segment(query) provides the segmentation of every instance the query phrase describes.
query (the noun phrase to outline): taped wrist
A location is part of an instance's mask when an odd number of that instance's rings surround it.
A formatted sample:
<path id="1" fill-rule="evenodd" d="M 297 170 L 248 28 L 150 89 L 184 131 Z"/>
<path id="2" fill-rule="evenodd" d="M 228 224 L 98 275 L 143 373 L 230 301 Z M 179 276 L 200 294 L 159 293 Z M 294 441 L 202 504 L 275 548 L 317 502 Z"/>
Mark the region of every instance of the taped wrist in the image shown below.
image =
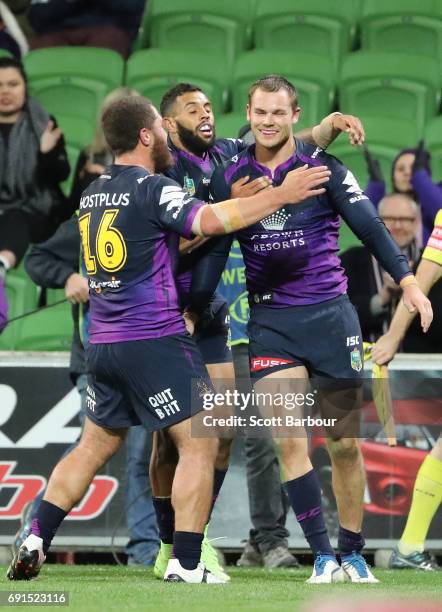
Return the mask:
<path id="1" fill-rule="evenodd" d="M 333 118 L 342 114 L 343 113 L 335 112 L 329 115 L 322 120 L 320 124 L 313 127 L 312 132 L 313 137 L 318 146 L 325 149 L 332 143 L 336 136 L 339 131 L 333 128 Z"/>
<path id="2" fill-rule="evenodd" d="M 417 281 L 414 275 L 410 274 L 401 279 L 399 283 L 400 286 L 403 290 L 406 286 L 413 285 L 418 285 Z"/>

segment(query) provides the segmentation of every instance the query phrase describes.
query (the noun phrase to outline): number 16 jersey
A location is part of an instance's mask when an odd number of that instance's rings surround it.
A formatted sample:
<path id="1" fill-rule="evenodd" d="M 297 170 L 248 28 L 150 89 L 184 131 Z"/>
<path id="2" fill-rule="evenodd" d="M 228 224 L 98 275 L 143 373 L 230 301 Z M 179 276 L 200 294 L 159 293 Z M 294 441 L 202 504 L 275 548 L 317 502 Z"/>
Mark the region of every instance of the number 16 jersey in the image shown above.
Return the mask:
<path id="1" fill-rule="evenodd" d="M 204 203 L 191 197 L 176 182 L 161 175 L 153 175 L 140 166 L 112 165 L 83 192 L 80 202 L 79 223 L 84 260 L 89 280 L 90 294 L 90 316 L 89 335 L 91 344 L 120 342 L 161 337 L 186 332 L 175 285 L 174 274 L 178 258 L 178 234 L 188 238 L 192 237 L 191 229 L 196 213 Z"/>

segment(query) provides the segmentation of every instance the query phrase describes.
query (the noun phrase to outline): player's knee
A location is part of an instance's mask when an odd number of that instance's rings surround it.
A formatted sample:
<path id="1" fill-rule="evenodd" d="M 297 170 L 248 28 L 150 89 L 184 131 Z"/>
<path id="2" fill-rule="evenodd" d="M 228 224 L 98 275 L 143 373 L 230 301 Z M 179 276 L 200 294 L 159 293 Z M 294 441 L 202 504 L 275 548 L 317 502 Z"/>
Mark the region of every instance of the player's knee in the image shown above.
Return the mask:
<path id="1" fill-rule="evenodd" d="M 190 460 L 195 463 L 200 462 L 205 463 L 214 464 L 219 450 L 219 440 L 215 437 L 211 438 L 192 438 L 188 440 L 186 444 L 180 445 L 179 454 L 180 461 Z"/>
<path id="2" fill-rule="evenodd" d="M 357 438 L 341 438 L 340 440 L 328 441 L 327 446 L 332 460 L 337 463 L 350 463 L 352 464 L 360 460 L 360 446 Z"/>

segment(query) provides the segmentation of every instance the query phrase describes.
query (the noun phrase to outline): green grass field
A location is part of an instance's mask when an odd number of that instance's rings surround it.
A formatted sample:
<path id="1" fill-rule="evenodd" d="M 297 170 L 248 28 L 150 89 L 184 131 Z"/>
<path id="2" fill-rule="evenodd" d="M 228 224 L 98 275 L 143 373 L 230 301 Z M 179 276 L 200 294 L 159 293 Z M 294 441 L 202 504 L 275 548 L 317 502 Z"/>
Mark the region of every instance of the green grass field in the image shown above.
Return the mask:
<path id="1" fill-rule="evenodd" d="M 176 584 L 165 584 L 155 579 L 150 569 L 87 565 L 69 566 L 47 564 L 43 569 L 41 576 L 36 580 L 29 582 L 11 582 L 3 578 L 0 591 L 42 591 L 61 590 L 69 592 L 69 611 L 147 610 L 191 612 L 245 611 L 256 612 L 292 611 L 315 612 L 318 608 L 318 600 L 331 603 L 335 597 L 340 600 L 352 600 L 351 610 L 358 611 L 358 603 L 370 601 L 374 610 L 379 611 L 381 607 L 373 600 L 386 599 L 420 600 L 413 603 L 411 610 L 425 612 L 425 600 L 439 603 L 442 611 L 442 573 L 428 572 L 375 570 L 376 575 L 382 582 L 378 585 L 306 585 L 305 580 L 310 575 L 310 569 L 266 571 L 262 570 L 228 569 L 233 581 L 227 585 L 206 585 L 196 586 Z M 3 577 L 7 567 L 1 566 Z"/>

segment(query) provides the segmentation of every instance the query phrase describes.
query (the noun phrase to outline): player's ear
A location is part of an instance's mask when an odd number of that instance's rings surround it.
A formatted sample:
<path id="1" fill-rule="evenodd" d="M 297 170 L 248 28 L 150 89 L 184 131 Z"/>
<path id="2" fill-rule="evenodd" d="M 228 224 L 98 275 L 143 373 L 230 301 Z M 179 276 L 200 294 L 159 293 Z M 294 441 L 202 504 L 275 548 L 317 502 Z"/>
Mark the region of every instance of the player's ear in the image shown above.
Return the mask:
<path id="1" fill-rule="evenodd" d="M 250 106 L 248 103 L 246 107 L 246 111 L 247 121 L 251 122 L 250 121 Z"/>
<path id="2" fill-rule="evenodd" d="M 139 133 L 139 139 L 144 146 L 150 146 L 150 145 L 152 141 L 152 133 L 146 128 L 142 128 Z"/>
<path id="3" fill-rule="evenodd" d="M 296 107 L 296 108 L 293 112 L 292 119 L 292 123 L 294 124 L 298 122 L 300 117 L 301 112 L 301 108 L 300 107 Z"/>
<path id="4" fill-rule="evenodd" d="M 162 122 L 163 128 L 167 131 L 168 135 L 170 133 L 176 133 L 177 131 L 176 123 L 174 119 L 170 117 L 163 117 Z"/>

